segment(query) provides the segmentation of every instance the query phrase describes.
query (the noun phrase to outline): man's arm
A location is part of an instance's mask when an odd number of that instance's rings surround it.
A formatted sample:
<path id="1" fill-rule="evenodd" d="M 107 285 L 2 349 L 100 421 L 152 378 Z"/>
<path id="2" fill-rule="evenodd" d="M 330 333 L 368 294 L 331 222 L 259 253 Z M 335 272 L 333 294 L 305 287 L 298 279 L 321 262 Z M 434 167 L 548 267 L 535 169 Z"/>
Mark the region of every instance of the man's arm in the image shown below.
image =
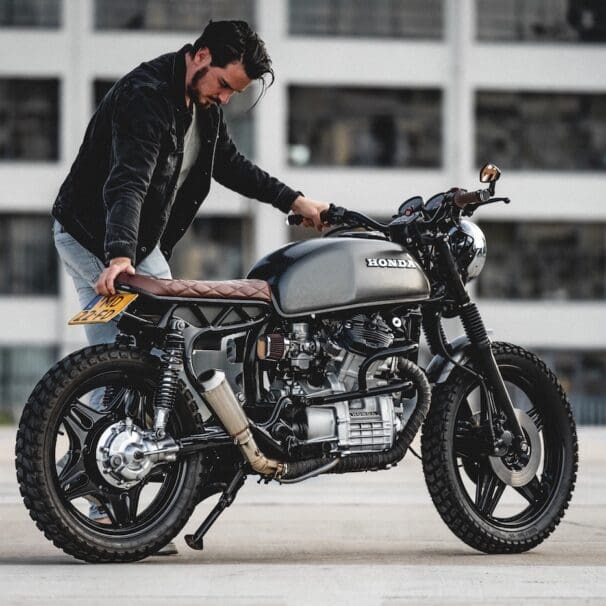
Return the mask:
<path id="1" fill-rule="evenodd" d="M 222 112 L 220 112 L 220 124 L 213 171 L 213 178 L 223 185 L 249 198 L 254 198 L 272 205 L 286 213 L 292 211 L 305 217 L 304 226 L 314 226 L 321 231 L 320 213 L 328 208 L 328 203 L 315 201 L 292 189 L 251 162 L 239 153 L 229 135 L 224 121 Z"/>
<path id="2" fill-rule="evenodd" d="M 96 291 L 103 295 L 115 295 L 114 280 L 120 272 L 134 273 L 133 265 L 136 254 L 141 208 L 157 163 L 163 137 L 169 118 L 165 101 L 152 89 L 126 89 L 119 96 L 112 126 L 111 168 L 103 190 L 106 213 L 106 232 L 104 246 L 106 261 L 109 265 L 101 274 L 95 286 Z"/>

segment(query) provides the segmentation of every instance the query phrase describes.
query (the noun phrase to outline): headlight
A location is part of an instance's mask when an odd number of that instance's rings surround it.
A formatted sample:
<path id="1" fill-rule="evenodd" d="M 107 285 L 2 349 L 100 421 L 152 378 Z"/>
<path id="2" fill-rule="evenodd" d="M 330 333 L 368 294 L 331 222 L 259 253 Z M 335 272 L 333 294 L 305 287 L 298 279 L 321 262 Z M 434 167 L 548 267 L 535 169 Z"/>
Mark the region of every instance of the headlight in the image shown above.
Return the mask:
<path id="1" fill-rule="evenodd" d="M 465 220 L 461 220 L 459 226 L 450 230 L 449 235 L 450 246 L 457 263 L 458 268 L 465 283 L 477 277 L 483 269 L 485 263 L 487 252 L 486 239 L 482 231 L 475 223 Z"/>

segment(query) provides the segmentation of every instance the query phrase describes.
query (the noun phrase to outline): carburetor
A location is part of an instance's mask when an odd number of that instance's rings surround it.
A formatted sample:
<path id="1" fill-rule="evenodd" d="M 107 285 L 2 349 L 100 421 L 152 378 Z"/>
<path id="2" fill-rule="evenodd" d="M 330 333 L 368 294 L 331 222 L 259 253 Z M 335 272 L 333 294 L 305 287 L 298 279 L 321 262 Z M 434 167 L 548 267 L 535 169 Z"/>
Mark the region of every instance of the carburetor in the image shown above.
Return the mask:
<path id="1" fill-rule="evenodd" d="M 315 339 L 309 337 L 309 325 L 306 323 L 293 323 L 290 327 L 290 331 L 287 336 L 279 333 L 273 333 L 261 336 L 257 342 L 257 355 L 260 360 L 264 360 L 277 362 L 287 359 L 292 367 L 302 370 L 309 370 L 313 360 L 320 351 L 321 347 L 319 342 Z"/>

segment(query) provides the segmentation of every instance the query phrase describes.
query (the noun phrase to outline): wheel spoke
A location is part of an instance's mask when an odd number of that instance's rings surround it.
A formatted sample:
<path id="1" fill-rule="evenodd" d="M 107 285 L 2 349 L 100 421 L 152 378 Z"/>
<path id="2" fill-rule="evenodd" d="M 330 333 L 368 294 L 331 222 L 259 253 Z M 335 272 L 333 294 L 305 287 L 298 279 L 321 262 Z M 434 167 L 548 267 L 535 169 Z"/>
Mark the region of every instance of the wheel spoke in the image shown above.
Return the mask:
<path id="1" fill-rule="evenodd" d="M 107 411 L 115 412 L 119 410 L 136 421 L 139 426 L 143 428 L 147 427 L 146 420 L 146 404 L 147 400 L 145 395 L 141 394 L 139 390 L 128 388 L 122 388 L 119 392 L 110 396 L 112 398 L 106 406 Z"/>
<path id="2" fill-rule="evenodd" d="M 457 436 L 455 439 L 455 454 L 460 457 L 470 457 L 474 458 L 478 457 L 480 444 L 479 440 L 471 436 Z"/>
<path id="3" fill-rule="evenodd" d="M 105 388 L 105 392 L 103 398 L 103 411 L 106 415 L 111 413 L 122 412 L 127 409 L 135 394 L 137 393 L 128 388 L 120 387 L 110 385 Z"/>
<path id="4" fill-rule="evenodd" d="M 105 415 L 88 406 L 79 400 L 75 400 L 75 402 L 71 404 L 67 413 L 63 419 L 63 424 L 69 437 L 71 450 L 80 451 L 84 445 L 88 434 L 97 422 L 102 419 Z"/>
<path id="5" fill-rule="evenodd" d="M 492 516 L 506 487 L 505 483 L 500 480 L 493 472 L 488 461 L 484 461 L 480 466 L 476 486 L 476 492 L 475 503 L 480 512 L 488 516 Z"/>
<path id="6" fill-rule="evenodd" d="M 458 420 L 456 426 L 456 430 L 454 438 L 454 447 L 456 455 L 460 457 L 468 457 L 477 458 L 482 456 L 488 454 L 487 446 L 480 433 L 478 428 L 469 421 L 465 420 Z"/>
<path id="7" fill-rule="evenodd" d="M 531 419 L 539 432 L 543 430 L 543 419 L 541 413 L 534 407 L 531 409 L 525 412 Z"/>
<path id="8" fill-rule="evenodd" d="M 58 477 L 59 485 L 65 497 L 70 501 L 76 498 L 93 494 L 97 490 L 97 486 L 92 482 L 85 468 L 82 454 L 71 451 L 68 454 L 68 461 Z"/>
<path id="9" fill-rule="evenodd" d="M 149 483 L 163 483 L 167 475 L 167 471 L 170 465 L 166 463 L 160 463 L 157 467 L 153 469 L 147 477 L 146 480 Z"/>
<path id="10" fill-rule="evenodd" d="M 69 449 L 65 456 L 66 461 L 58 476 L 58 483 L 66 499 L 70 501 L 77 498 L 93 494 L 97 490 L 97 486 L 91 481 L 90 476 L 86 468 L 83 454 L 86 450 L 87 437 L 97 422 L 105 416 L 76 398 L 70 405 L 68 410 L 63 419 L 63 426 L 69 440 Z"/>
<path id="11" fill-rule="evenodd" d="M 532 505 L 536 504 L 543 500 L 544 494 L 543 487 L 539 479 L 535 476 L 530 482 L 523 486 L 514 487 L 517 492 L 521 495 Z"/>
<path id="12" fill-rule="evenodd" d="M 143 484 L 141 483 L 129 490 L 125 490 L 119 493 L 109 493 L 101 495 L 101 499 L 102 503 L 114 525 L 121 527 L 132 523 L 136 519 L 139 499 Z"/>
<path id="13" fill-rule="evenodd" d="M 143 395 L 138 392 L 134 392 L 133 400 L 131 405 L 131 409 L 133 412 L 133 418 L 136 420 L 140 427 L 144 428 L 149 427 L 146 418 L 146 408 L 147 398 Z"/>

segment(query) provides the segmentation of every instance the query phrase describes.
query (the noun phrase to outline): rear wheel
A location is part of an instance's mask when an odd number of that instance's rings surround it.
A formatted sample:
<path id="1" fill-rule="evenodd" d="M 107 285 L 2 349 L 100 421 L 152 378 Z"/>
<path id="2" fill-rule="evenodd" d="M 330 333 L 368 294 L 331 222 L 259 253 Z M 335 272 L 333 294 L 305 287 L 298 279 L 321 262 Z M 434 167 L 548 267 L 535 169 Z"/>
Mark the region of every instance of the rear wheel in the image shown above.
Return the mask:
<path id="1" fill-rule="evenodd" d="M 477 381 L 470 373 L 456 368 L 446 383 L 438 385 L 434 391 L 430 412 L 424 424 L 422 440 L 423 466 L 427 485 L 433 501 L 442 518 L 453 532 L 467 544 L 486 553 L 509 553 L 524 552 L 538 545 L 553 532 L 568 506 L 575 483 L 578 458 L 577 436 L 569 403 L 554 374 L 533 354 L 519 347 L 504 343 L 493 343 L 493 351 L 530 449 L 526 457 L 520 458 L 507 443 L 510 436 L 504 416 L 495 411 L 491 429 L 485 400 Z M 502 449 L 496 457 L 492 451 L 493 435 L 504 437 Z"/>
<path id="2" fill-rule="evenodd" d="M 17 435 L 16 464 L 20 490 L 32 518 L 48 539 L 63 550 L 77 558 L 93 562 L 132 561 L 146 557 L 165 545 L 181 530 L 197 503 L 197 488 L 203 471 L 200 455 L 178 458 L 173 462 L 164 462 L 147 468 L 148 459 L 141 457 L 141 480 L 134 476 L 129 480 L 107 474 L 107 459 L 102 452 L 104 444 L 119 445 L 120 452 L 127 452 L 129 435 L 140 435 L 153 426 L 153 398 L 158 369 L 157 358 L 139 350 L 117 345 L 103 345 L 83 349 L 59 362 L 40 380 L 24 408 Z M 190 393 L 182 392 L 178 396 L 167 427 L 169 436 L 177 438 L 202 430 L 202 422 Z M 90 515 L 91 504 L 101 510 L 97 516 Z M 120 439 L 111 442 L 113 434 Z"/>

